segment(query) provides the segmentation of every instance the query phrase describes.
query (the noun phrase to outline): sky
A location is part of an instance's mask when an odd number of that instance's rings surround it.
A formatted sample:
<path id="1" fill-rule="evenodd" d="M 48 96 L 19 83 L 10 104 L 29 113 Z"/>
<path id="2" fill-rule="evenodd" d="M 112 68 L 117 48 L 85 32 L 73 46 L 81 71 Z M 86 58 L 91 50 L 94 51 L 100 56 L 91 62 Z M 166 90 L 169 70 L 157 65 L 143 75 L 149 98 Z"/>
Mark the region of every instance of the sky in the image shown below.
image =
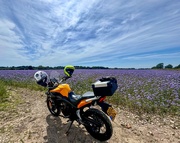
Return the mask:
<path id="1" fill-rule="evenodd" d="M 174 66 L 180 65 L 180 0 L 95 0 L 0 0 L 0 66 L 15 66 L 28 65 L 37 66 L 41 65 L 46 66 L 63 66 L 67 65 L 84 66 L 101 66 L 108 67 L 131 68 L 150 68 L 157 65 L 158 63 L 171 64 Z"/>

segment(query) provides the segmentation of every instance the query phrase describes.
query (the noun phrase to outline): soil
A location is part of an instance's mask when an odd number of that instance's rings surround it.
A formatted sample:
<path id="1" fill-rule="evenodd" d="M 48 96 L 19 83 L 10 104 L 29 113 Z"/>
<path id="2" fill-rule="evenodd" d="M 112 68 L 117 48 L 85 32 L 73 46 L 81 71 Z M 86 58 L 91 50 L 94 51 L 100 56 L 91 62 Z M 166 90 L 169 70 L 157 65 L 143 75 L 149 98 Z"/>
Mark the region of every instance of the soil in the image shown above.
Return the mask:
<path id="1" fill-rule="evenodd" d="M 87 143 L 99 143 L 99 141 L 90 136 L 83 126 L 75 122 L 72 126 L 68 135 L 65 134 L 70 124 L 67 119 L 63 119 L 62 117 L 53 117 L 48 110 L 46 104 L 46 96 L 44 92 L 32 91 L 25 89 L 17 88 L 19 89 L 7 88 L 11 96 L 9 100 L 12 102 L 15 97 L 18 97 L 22 100 L 17 105 L 11 108 L 11 110 L 0 111 L 0 143 Z M 104 143 L 180 143 L 180 132 L 179 123 L 180 121 L 178 117 L 167 117 L 151 116 L 147 115 L 139 116 L 123 109 L 117 107 L 116 109 L 118 113 L 113 123 L 113 134 L 110 140 L 109 140 Z"/>

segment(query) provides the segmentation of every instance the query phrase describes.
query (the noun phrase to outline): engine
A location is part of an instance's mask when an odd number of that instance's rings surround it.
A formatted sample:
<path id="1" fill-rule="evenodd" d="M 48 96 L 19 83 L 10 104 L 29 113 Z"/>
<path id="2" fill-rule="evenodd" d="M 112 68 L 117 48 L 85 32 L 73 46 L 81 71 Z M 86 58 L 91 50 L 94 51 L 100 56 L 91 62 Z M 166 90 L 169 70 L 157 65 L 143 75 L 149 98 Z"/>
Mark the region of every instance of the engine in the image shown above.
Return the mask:
<path id="1" fill-rule="evenodd" d="M 71 105 L 70 105 L 64 101 L 63 100 L 60 104 L 60 107 L 62 112 L 64 116 L 70 116 L 71 114 L 72 109 Z"/>

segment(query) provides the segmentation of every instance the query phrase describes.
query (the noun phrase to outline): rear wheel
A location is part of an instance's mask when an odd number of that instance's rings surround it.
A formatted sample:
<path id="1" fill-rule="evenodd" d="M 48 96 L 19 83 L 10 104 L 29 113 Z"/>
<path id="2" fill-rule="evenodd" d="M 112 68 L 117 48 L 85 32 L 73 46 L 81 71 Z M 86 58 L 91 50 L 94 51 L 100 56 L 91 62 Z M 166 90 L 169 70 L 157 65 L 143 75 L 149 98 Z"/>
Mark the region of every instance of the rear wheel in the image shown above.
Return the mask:
<path id="1" fill-rule="evenodd" d="M 84 113 L 83 119 L 84 117 L 85 127 L 87 131 L 88 131 L 90 135 L 96 139 L 101 141 L 105 141 L 111 138 L 113 131 L 111 122 L 107 116 L 102 112 L 96 109 L 91 109 L 93 108 L 89 109 Z"/>
<path id="2" fill-rule="evenodd" d="M 60 112 L 60 109 L 51 98 L 48 98 L 47 101 L 47 106 L 50 112 L 53 116 L 59 116 Z"/>

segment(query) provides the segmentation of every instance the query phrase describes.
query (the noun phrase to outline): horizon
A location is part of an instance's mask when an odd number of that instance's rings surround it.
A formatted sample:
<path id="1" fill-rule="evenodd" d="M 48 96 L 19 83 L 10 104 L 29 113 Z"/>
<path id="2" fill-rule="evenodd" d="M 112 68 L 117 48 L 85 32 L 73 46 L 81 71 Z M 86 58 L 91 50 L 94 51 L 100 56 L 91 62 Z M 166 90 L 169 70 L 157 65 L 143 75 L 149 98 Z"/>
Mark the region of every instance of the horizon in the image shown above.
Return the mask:
<path id="1" fill-rule="evenodd" d="M 24 65 L 39 66 L 39 65 L 55 67 L 60 65 L 64 66 L 69 64 L 83 66 L 100 66 L 112 68 L 150 68 L 157 65 L 159 63 L 170 64 L 177 67 L 180 63 L 180 9 L 180 0 L 145 0 L 147 1 L 139 0 L 126 1 L 124 0 L 118 1 L 114 0 L 106 2 L 102 0 L 94 0 L 90 1 L 86 0 L 75 1 L 51 0 L 29 1 L 20 0 L 16 1 L 10 0 L 8 1 L 0 1 L 0 66 L 15 66 Z"/>
<path id="2" fill-rule="evenodd" d="M 157 64 L 153 66 L 148 68 L 146 67 L 137 68 L 133 67 L 116 67 L 100 66 L 96 65 L 98 66 L 86 66 L 72 65 L 76 68 L 79 69 L 83 68 L 81 69 L 87 69 L 85 68 L 89 69 L 93 68 L 91 69 L 153 69 L 153 68 L 157 69 L 161 69 L 162 68 L 154 68 L 157 67 L 158 64 Z M 62 67 L 62 68 L 66 66 L 67 65 L 63 66 L 62 65 L 54 66 L 48 66 L 40 65 L 36 66 L 28 65 L 21 65 L 17 66 L 0 66 L 0 68 L 13 68 L 11 67 L 18 68 L 22 68 L 22 67 L 26 68 L 31 66 L 31 67 L 36 69 L 37 67 L 37 69 L 42 67 L 43 68 L 55 68 Z M 166 69 L 166 66 L 168 65 L 172 65 L 172 69 L 176 68 L 174 69 L 176 69 L 177 66 L 180 66 L 180 64 L 176 65 L 174 65 L 170 64 L 164 65 L 164 63 L 162 63 L 163 65 L 163 68 L 162 69 Z M 160 62 L 159 64 L 161 64 Z"/>

